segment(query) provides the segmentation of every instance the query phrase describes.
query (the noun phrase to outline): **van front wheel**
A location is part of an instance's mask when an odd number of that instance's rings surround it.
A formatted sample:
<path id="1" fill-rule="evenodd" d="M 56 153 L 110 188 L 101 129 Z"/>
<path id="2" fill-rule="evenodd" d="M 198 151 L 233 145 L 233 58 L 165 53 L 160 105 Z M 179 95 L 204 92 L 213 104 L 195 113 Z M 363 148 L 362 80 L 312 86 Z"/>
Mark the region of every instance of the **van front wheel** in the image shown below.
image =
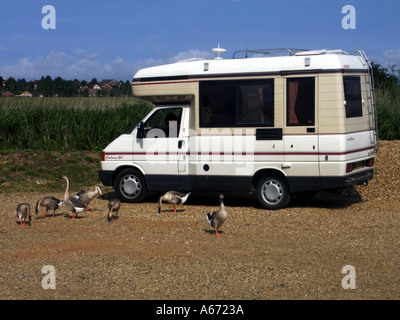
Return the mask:
<path id="1" fill-rule="evenodd" d="M 116 179 L 115 183 L 114 188 L 116 192 L 123 202 L 136 203 L 140 202 L 144 199 L 147 194 L 147 190 L 145 182 L 143 177 L 137 170 L 131 169 L 125 169 L 119 173 Z"/>
<path id="2" fill-rule="evenodd" d="M 257 195 L 259 203 L 265 208 L 270 210 L 274 210 L 283 208 L 287 206 L 291 199 L 291 195 L 288 187 L 286 181 L 279 177 L 270 176 L 272 177 L 264 177 L 260 179 L 257 185 Z"/>

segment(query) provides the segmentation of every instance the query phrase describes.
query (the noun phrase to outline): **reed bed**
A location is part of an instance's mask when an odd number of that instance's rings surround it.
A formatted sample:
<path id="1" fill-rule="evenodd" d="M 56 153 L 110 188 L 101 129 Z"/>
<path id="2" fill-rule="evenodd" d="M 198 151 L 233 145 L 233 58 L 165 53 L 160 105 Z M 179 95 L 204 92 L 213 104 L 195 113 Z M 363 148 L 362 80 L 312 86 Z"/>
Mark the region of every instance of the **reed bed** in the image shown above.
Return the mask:
<path id="1" fill-rule="evenodd" d="M 40 150 L 57 151 L 100 151 L 119 135 L 130 131 L 150 110 L 152 105 L 144 101 L 131 97 L 123 97 L 113 98 L 0 98 L 0 151 Z M 378 117 L 379 139 L 384 140 L 400 140 L 400 87 L 396 86 L 389 88 L 377 88 L 376 97 Z"/>
<path id="2" fill-rule="evenodd" d="M 384 140 L 400 140 L 400 87 L 396 87 L 388 88 L 377 88 L 376 93 L 377 113 L 378 121 L 379 139 Z"/>
<path id="3" fill-rule="evenodd" d="M 6 98 L 0 99 L 0 150 L 21 150 L 78 151 L 82 150 L 95 151 L 100 151 L 119 135 L 130 131 L 151 109 L 151 104 L 141 100 L 128 98 Z"/>

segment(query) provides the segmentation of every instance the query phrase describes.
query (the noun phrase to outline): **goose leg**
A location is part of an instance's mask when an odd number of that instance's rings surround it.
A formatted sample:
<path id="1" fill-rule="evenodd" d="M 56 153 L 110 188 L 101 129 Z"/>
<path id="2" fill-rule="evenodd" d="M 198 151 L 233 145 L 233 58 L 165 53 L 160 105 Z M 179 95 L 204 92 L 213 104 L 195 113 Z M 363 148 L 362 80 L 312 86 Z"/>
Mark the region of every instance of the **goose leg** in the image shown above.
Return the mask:
<path id="1" fill-rule="evenodd" d="M 46 218 L 45 217 L 48 211 L 47 210 L 41 215 L 42 218 Z"/>
<path id="2" fill-rule="evenodd" d="M 49 218 L 54 218 L 55 216 L 55 210 L 53 210 L 53 215 Z"/>
<path id="3" fill-rule="evenodd" d="M 73 217 L 69 220 L 75 220 L 75 212 L 73 212 Z"/>
<path id="4" fill-rule="evenodd" d="M 221 235 L 220 232 L 219 234 L 217 229 L 215 226 L 215 232 L 216 236 L 221 236 Z"/>
<path id="5" fill-rule="evenodd" d="M 176 213 L 176 205 L 174 205 L 174 209 L 173 213 Z"/>

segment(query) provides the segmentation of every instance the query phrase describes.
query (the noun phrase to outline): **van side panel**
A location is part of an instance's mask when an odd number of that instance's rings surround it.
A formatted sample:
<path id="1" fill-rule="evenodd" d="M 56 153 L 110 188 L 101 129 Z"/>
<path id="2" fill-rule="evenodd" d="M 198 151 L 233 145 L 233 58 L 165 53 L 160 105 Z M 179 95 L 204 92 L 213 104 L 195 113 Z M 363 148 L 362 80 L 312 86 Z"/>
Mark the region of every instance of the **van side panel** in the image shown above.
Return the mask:
<path id="1" fill-rule="evenodd" d="M 375 136 L 368 68 L 364 59 L 341 52 L 314 51 L 282 57 L 193 61 L 142 69 L 135 75 L 132 85 L 133 95 L 163 106 L 154 109 L 166 108 L 165 103 L 185 108 L 180 136 L 173 139 L 163 139 L 154 138 L 138 139 L 134 130 L 130 135 L 123 135 L 105 149 L 105 159 L 102 163 L 102 177 L 109 183 L 111 173 L 127 166 L 135 167 L 142 172 L 149 190 L 162 191 L 174 189 L 184 191 L 234 191 L 249 192 L 257 188 L 257 179 L 263 175 L 277 175 L 287 182 L 292 193 L 313 190 L 321 190 L 344 187 L 360 176 L 367 182 L 373 172 L 373 159 L 375 155 Z M 350 109 L 345 99 L 349 99 L 349 88 L 354 79 L 359 79 L 362 105 L 358 103 L 360 94 L 355 94 Z M 243 94 L 233 95 L 229 88 L 238 86 Z M 260 122 L 254 115 L 255 110 L 262 114 Z M 214 104 L 204 104 L 208 97 Z M 218 121 L 211 120 L 211 116 L 218 116 Z M 227 97 L 224 102 L 220 102 L 220 97 Z M 258 109 L 257 104 L 269 109 Z M 200 101 L 204 107 L 200 111 Z M 344 80 L 344 76 L 353 78 Z"/>

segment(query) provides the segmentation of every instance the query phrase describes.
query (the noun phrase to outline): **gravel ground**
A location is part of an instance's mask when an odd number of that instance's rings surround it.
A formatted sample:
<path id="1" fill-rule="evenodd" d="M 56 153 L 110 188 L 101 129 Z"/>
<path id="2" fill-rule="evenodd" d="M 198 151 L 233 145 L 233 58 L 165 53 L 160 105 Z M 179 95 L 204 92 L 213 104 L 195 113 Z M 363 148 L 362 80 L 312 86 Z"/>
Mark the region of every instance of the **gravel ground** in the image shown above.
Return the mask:
<path id="1" fill-rule="evenodd" d="M 161 213 L 157 214 L 157 195 L 150 196 L 141 204 L 123 204 L 118 219 L 110 223 L 106 223 L 107 201 L 113 190 L 107 189 L 104 197 L 93 200 L 90 204 L 90 212 L 82 214 L 73 222 L 66 207 L 62 206 L 56 213 L 55 218 L 34 216 L 30 225 L 20 226 L 14 214 L 18 202 L 29 202 L 33 208 L 38 199 L 46 195 L 62 198 L 62 193 L 26 193 L 0 194 L 0 290 L 2 299 L 177 299 L 182 300 L 249 299 L 400 299 L 399 267 L 400 263 L 400 240 L 399 159 L 400 141 L 381 141 L 375 167 L 379 172 L 368 186 L 353 188 L 339 194 L 320 192 L 312 201 L 292 203 L 288 208 L 277 211 L 267 211 L 260 208 L 254 198 L 226 194 L 224 202 L 230 215 L 221 230 L 221 237 L 216 237 L 206 221 L 205 214 L 218 207 L 218 198 L 214 195 L 191 195 L 187 203 L 178 207 L 178 213 L 172 213 L 173 205 L 166 205 Z M 42 268 L 48 265 L 53 266 L 56 274 L 56 288 L 45 290 L 42 286 Z M 342 282 L 346 274 L 342 273 L 342 267 L 351 265 L 355 269 L 355 289 L 343 289 Z M 71 180 L 71 191 L 75 191 Z"/>

